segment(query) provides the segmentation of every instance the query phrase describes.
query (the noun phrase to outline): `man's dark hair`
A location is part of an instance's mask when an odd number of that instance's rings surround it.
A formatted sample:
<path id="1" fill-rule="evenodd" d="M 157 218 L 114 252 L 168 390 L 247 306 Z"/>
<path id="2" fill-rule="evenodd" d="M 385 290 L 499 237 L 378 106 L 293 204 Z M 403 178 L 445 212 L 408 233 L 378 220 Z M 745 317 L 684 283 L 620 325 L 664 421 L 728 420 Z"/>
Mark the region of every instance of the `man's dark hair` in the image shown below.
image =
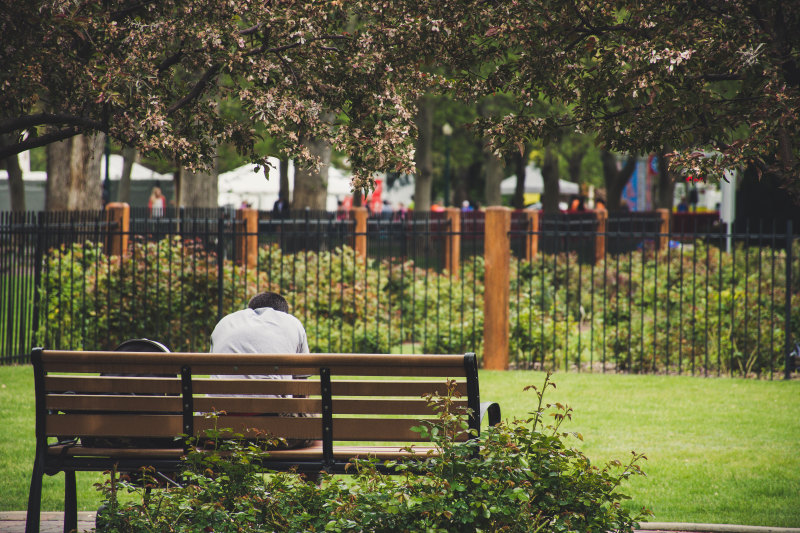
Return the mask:
<path id="1" fill-rule="evenodd" d="M 249 309 L 255 309 L 267 307 L 286 313 L 290 312 L 287 300 L 279 294 L 274 292 L 264 292 L 256 295 L 251 298 L 248 304 Z"/>

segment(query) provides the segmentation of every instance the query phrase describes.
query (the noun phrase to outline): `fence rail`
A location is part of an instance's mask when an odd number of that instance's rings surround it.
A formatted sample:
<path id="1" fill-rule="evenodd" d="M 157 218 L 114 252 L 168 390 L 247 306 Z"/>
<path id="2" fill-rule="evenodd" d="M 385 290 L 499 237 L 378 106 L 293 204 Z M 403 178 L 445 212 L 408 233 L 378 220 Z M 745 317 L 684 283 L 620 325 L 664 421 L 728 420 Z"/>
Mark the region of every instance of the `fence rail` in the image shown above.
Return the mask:
<path id="1" fill-rule="evenodd" d="M 115 205 L 106 211 L 81 213 L 0 213 L 0 343 L 2 364 L 25 363 L 31 347 L 104 349 L 133 336 L 162 340 L 174 350 L 207 351 L 210 331 L 221 315 L 242 307 L 253 293 L 264 290 L 281 291 L 306 327 L 312 352 L 477 352 L 488 367 L 572 369 L 582 371 L 790 377 L 797 363 L 792 355 L 799 336 L 800 244 L 791 227 L 755 222 L 735 233 L 705 217 L 695 223 L 683 216 L 675 228 L 666 212 L 623 214 L 548 214 L 491 209 L 485 212 L 409 213 L 403 217 L 369 218 L 365 209 L 346 214 L 300 211 L 279 218 L 253 211 L 170 209 L 156 219 L 145 211 Z"/>

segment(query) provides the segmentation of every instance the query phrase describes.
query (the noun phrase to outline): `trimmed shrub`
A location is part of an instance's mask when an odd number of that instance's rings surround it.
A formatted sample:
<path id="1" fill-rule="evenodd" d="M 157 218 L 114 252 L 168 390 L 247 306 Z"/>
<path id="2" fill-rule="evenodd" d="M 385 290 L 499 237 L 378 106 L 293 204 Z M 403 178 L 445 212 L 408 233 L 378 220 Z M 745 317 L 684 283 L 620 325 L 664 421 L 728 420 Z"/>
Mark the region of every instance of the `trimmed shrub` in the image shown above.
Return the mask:
<path id="1" fill-rule="evenodd" d="M 454 410 L 452 389 L 447 396 L 428 398 L 440 413 L 436 421 L 421 423 L 416 430 L 433 439 L 438 455 L 419 454 L 403 462 L 388 462 L 399 474 L 381 475 L 372 461 L 354 461 L 352 479 L 346 481 L 323 473 L 319 485 L 291 473 L 259 473 L 258 461 L 266 452 L 260 447 L 235 440 L 222 441 L 218 452 L 189 453 L 182 486 L 148 492 L 148 479 L 137 486 L 114 475 L 100 488 L 107 494 L 104 508 L 98 517 L 98 531 L 113 533 L 156 532 L 234 532 L 313 531 L 359 532 L 569 532 L 582 533 L 631 532 L 648 511 L 633 514 L 621 503 L 628 498 L 620 488 L 629 477 L 643 474 L 638 464 L 644 457 L 635 453 L 625 465 L 617 460 L 601 467 L 593 466 L 582 453 L 566 444 L 573 436 L 560 430 L 561 423 L 572 416 L 570 407 L 544 404 L 543 394 L 552 383 L 548 374 L 541 390 L 529 386 L 537 395 L 536 406 L 528 418 L 490 428 L 479 437 L 470 436 L 465 414 Z M 119 491 L 134 493 L 132 503 L 121 503 Z M 466 435 L 474 438 L 465 441 L 459 438 Z M 552 415 L 553 424 L 544 422 Z"/>

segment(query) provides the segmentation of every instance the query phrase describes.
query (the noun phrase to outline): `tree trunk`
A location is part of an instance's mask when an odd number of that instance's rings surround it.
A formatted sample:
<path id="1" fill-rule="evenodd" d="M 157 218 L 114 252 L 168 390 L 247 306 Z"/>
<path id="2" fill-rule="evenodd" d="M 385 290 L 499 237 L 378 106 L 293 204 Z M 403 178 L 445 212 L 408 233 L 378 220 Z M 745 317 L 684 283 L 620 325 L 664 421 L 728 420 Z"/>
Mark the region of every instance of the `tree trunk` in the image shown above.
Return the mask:
<path id="1" fill-rule="evenodd" d="M 542 198 L 542 210 L 546 213 L 554 213 L 559 211 L 559 196 L 560 192 L 559 181 L 559 172 L 558 157 L 555 151 L 549 146 L 546 146 L 542 170 L 542 175 L 544 188 Z"/>
<path id="2" fill-rule="evenodd" d="M 120 179 L 117 201 L 130 204 L 131 176 L 133 165 L 136 161 L 138 154 L 137 149 L 129 146 L 125 146 L 122 151 L 123 161 L 122 173 Z"/>
<path id="3" fill-rule="evenodd" d="M 289 173 L 289 161 L 286 157 L 279 159 L 279 198 L 283 199 L 288 203 L 290 200 Z"/>
<path id="4" fill-rule="evenodd" d="M 23 175 L 21 167 L 19 163 L 19 156 L 16 154 L 5 159 L 4 164 L 8 174 L 10 201 L 10 208 L 12 212 L 24 212 L 26 207 L 25 204 L 25 197 Z M 0 142 L 3 146 L 10 144 L 10 140 L 5 136 L 1 136 Z"/>
<path id="5" fill-rule="evenodd" d="M 326 206 L 328 178 L 331 156 L 331 145 L 327 142 L 316 139 L 305 139 L 303 143 L 308 148 L 310 153 L 318 158 L 320 162 L 318 169 L 310 168 L 295 168 L 294 190 L 290 203 L 291 209 L 300 209 L 325 210 Z"/>
<path id="6" fill-rule="evenodd" d="M 218 207 L 218 174 L 216 168 L 211 171 L 194 172 L 184 169 L 181 174 L 180 185 L 181 189 L 179 195 L 181 207 L 198 208 L 214 208 Z M 167 206 L 171 200 L 167 197 Z"/>
<path id="7" fill-rule="evenodd" d="M 574 150 L 567 158 L 567 167 L 570 181 L 576 183 L 580 183 L 582 162 L 587 152 L 587 148 L 583 148 Z"/>
<path id="8" fill-rule="evenodd" d="M 431 96 L 425 95 L 420 98 L 417 103 L 417 112 L 415 120 L 418 132 L 415 156 L 416 169 L 414 199 L 414 210 L 419 211 L 429 211 L 431 207 L 431 193 L 433 177 L 432 150 L 433 128 L 433 100 Z"/>
<path id="9" fill-rule="evenodd" d="M 502 205 L 502 199 L 500 189 L 500 185 L 504 177 L 504 171 L 505 163 L 503 158 L 499 156 L 487 144 L 484 153 L 486 158 L 485 161 L 485 184 L 484 195 L 487 206 L 495 206 Z"/>
<path id="10" fill-rule="evenodd" d="M 621 208 L 621 200 L 622 192 L 632 175 L 636 165 L 636 160 L 635 156 L 629 156 L 622 168 L 619 168 L 616 156 L 608 151 L 603 151 L 601 155 L 605 186 L 606 184 L 607 208 L 610 211 L 619 211 Z"/>
<path id="11" fill-rule="evenodd" d="M 102 190 L 101 169 L 103 150 L 104 134 L 100 133 L 91 136 L 77 135 L 69 139 L 48 145 L 47 150 L 47 171 L 48 177 L 46 186 L 45 203 L 46 210 L 93 210 L 102 208 Z"/>
<path id="12" fill-rule="evenodd" d="M 516 174 L 517 179 L 514 194 L 512 200 L 513 207 L 517 209 L 523 209 L 525 206 L 525 187 L 526 167 L 530 150 L 530 146 L 526 144 L 522 152 L 515 152 L 514 159 L 515 160 Z"/>
<path id="13" fill-rule="evenodd" d="M 486 206 L 501 205 L 502 201 L 500 189 L 500 184 L 504 176 L 504 159 L 500 156 L 496 154 L 489 144 L 488 139 L 484 139 L 483 151 L 484 155 L 485 180 L 484 185 L 484 194 Z M 483 117 L 488 118 L 499 115 L 498 106 L 499 101 L 498 97 L 486 97 L 481 100 L 478 106 L 478 113 Z"/>
<path id="14" fill-rule="evenodd" d="M 654 208 L 660 208 L 671 209 L 674 201 L 674 190 L 677 179 L 677 175 L 669 170 L 667 159 L 664 154 L 669 150 L 665 149 L 661 153 L 657 154 L 658 174 L 656 182 L 654 185 Z"/>

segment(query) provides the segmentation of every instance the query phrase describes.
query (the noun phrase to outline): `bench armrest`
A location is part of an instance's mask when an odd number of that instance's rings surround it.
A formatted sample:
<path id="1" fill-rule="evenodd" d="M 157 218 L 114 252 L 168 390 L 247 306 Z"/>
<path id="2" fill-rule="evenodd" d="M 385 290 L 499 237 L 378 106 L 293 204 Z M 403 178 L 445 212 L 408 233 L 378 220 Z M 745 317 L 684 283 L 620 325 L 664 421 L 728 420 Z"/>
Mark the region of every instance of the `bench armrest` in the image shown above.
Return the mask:
<path id="1" fill-rule="evenodd" d="M 479 422 L 482 422 L 487 413 L 489 417 L 488 420 L 488 424 L 491 426 L 495 426 L 500 422 L 501 416 L 501 410 L 499 404 L 494 402 L 481 402 L 480 407 L 480 417 Z"/>

